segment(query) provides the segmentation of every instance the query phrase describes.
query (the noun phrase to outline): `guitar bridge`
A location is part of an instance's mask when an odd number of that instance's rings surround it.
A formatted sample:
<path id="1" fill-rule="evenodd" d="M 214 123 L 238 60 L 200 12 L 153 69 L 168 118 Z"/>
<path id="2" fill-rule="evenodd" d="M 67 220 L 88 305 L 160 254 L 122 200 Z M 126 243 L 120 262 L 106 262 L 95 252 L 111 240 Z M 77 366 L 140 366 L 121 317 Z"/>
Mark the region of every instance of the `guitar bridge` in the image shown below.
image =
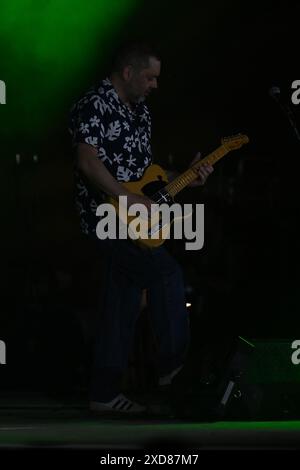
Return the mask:
<path id="1" fill-rule="evenodd" d="M 173 203 L 174 201 L 174 200 L 167 191 L 161 190 L 155 194 L 155 199 L 152 199 L 158 204 L 160 204 L 165 203 L 169 205 Z"/>

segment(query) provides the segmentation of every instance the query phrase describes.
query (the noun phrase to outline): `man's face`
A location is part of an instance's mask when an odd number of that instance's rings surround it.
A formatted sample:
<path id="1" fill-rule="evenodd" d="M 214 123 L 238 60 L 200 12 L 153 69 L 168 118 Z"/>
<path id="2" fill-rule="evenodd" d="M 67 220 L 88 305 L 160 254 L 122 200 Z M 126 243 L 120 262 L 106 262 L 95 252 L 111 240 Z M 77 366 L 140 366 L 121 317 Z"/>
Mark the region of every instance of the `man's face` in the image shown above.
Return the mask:
<path id="1" fill-rule="evenodd" d="M 131 68 L 128 79 L 126 81 L 126 90 L 128 97 L 131 102 L 138 102 L 142 99 L 147 97 L 151 92 L 152 90 L 157 88 L 158 86 L 157 80 L 160 74 L 160 69 L 161 65 L 160 61 L 153 57 L 149 57 L 149 66 L 137 71 Z"/>

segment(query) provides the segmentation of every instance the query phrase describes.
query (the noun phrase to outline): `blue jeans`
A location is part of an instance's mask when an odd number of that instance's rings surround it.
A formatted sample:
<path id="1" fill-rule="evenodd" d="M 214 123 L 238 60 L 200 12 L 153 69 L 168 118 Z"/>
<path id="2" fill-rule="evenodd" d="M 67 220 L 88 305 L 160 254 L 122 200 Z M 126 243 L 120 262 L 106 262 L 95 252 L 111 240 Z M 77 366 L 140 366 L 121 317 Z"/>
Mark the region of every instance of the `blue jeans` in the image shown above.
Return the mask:
<path id="1" fill-rule="evenodd" d="M 177 263 L 164 247 L 145 249 L 138 246 L 129 240 L 97 240 L 103 264 L 104 281 L 101 298 L 101 313 L 96 332 L 94 359 L 92 374 L 90 398 L 93 401 L 108 401 L 115 397 L 120 391 L 122 375 L 127 366 L 128 357 L 133 343 L 135 324 L 140 312 L 142 290 L 146 288 L 148 292 L 147 298 L 152 328 L 158 347 L 158 371 L 159 377 L 168 374 L 183 363 L 186 355 L 190 337 L 188 313 L 186 308 L 183 277 L 181 269 Z"/>

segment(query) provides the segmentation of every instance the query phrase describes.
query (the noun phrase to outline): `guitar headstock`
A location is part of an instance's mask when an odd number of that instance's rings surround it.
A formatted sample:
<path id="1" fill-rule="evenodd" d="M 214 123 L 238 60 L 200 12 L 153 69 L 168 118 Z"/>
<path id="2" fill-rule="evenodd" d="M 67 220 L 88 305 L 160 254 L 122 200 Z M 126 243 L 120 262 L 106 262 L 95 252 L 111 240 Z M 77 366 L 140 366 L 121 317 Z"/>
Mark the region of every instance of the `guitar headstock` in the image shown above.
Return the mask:
<path id="1" fill-rule="evenodd" d="M 248 143 L 249 141 L 249 139 L 247 135 L 240 134 L 236 134 L 236 135 L 228 137 L 223 138 L 222 141 L 222 145 L 228 150 L 232 150 L 239 149 L 243 145 Z"/>

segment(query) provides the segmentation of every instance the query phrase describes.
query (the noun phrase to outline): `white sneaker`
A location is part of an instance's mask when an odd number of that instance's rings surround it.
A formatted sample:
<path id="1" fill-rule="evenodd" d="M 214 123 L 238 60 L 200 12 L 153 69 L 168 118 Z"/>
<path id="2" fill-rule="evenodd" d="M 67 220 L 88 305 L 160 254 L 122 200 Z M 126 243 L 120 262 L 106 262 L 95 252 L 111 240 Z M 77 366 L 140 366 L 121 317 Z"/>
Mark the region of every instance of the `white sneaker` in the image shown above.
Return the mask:
<path id="1" fill-rule="evenodd" d="M 173 379 L 179 372 L 183 367 L 183 365 L 182 365 L 170 373 L 164 376 L 159 378 L 159 386 L 163 386 L 170 385 Z"/>
<path id="2" fill-rule="evenodd" d="M 102 402 L 90 401 L 90 410 L 98 412 L 103 412 L 107 411 L 111 412 L 132 413 L 141 413 L 146 411 L 146 407 L 138 404 L 126 398 L 122 393 L 115 397 L 115 398 L 108 402 Z"/>

